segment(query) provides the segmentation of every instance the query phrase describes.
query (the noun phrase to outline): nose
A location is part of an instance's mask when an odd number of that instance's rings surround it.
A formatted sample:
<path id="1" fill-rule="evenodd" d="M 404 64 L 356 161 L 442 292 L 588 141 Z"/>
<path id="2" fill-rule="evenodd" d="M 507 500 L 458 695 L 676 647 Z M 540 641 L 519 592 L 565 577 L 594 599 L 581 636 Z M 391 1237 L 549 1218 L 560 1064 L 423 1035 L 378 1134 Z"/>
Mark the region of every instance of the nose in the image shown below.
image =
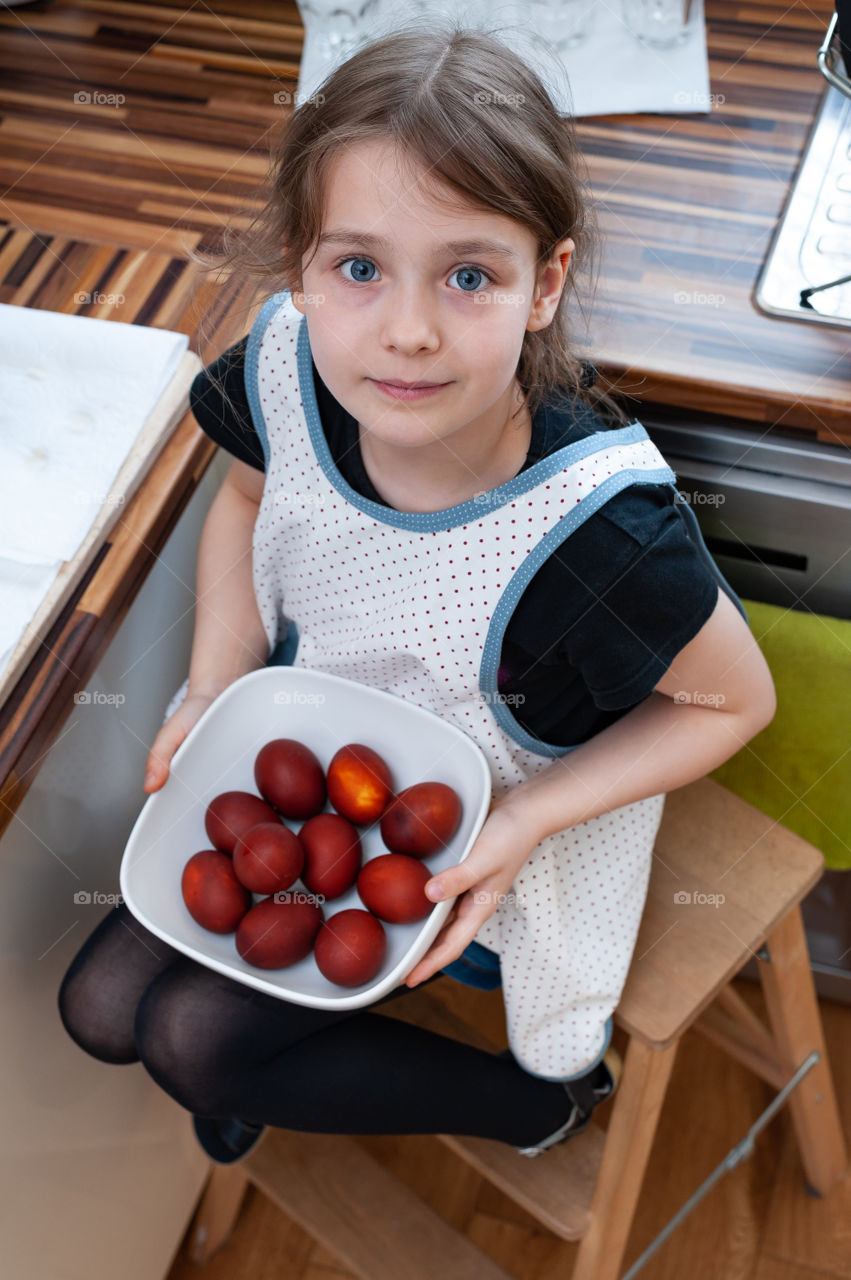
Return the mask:
<path id="1" fill-rule="evenodd" d="M 437 351 L 441 343 L 434 299 L 430 297 L 428 288 L 415 282 L 398 284 L 385 295 L 380 338 L 383 348 L 408 356 L 419 353 Z"/>

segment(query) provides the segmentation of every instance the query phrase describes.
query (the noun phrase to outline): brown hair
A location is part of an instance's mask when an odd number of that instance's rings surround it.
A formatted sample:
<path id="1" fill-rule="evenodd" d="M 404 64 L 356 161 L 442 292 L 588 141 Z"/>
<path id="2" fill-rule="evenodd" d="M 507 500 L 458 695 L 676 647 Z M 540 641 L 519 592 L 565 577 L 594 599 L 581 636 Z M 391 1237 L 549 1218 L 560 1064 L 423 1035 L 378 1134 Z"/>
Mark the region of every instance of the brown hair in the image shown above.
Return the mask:
<path id="1" fill-rule="evenodd" d="M 596 291 L 596 262 L 600 244 L 591 197 L 571 118 L 561 117 L 539 75 L 507 45 L 488 32 L 433 20 L 426 25 L 400 27 L 361 48 L 331 74 L 287 119 L 273 156 L 268 199 L 244 231 L 226 227 L 219 251 L 202 265 L 219 270 L 233 270 L 258 280 L 254 298 L 300 287 L 303 258 L 315 245 L 322 228 L 325 183 L 330 163 L 339 149 L 363 139 L 381 137 L 396 141 L 401 153 L 415 158 L 437 179 L 473 205 L 514 218 L 530 231 L 537 241 L 536 278 L 550 259 L 557 243 L 568 235 L 576 242 L 558 308 L 547 328 L 525 334 L 516 374 L 533 415 L 539 404 L 572 396 L 583 400 L 616 426 L 630 420 L 612 396 L 594 383 L 595 370 L 576 353 L 569 330 L 571 295 L 584 315 L 575 275 L 588 269 Z"/>

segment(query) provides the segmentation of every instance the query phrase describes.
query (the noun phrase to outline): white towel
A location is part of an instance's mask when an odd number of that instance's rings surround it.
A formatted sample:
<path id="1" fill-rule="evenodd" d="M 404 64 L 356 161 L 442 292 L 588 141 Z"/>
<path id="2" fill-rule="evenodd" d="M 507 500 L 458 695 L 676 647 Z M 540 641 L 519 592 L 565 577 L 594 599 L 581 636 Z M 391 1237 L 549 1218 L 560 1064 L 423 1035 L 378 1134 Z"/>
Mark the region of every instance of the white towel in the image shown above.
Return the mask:
<path id="1" fill-rule="evenodd" d="M 0 671 L 4 667 L 63 562 L 72 559 L 105 502 L 121 503 L 124 496 L 110 489 L 147 418 L 173 376 L 188 345 L 187 335 L 148 327 L 0 304 Z"/>

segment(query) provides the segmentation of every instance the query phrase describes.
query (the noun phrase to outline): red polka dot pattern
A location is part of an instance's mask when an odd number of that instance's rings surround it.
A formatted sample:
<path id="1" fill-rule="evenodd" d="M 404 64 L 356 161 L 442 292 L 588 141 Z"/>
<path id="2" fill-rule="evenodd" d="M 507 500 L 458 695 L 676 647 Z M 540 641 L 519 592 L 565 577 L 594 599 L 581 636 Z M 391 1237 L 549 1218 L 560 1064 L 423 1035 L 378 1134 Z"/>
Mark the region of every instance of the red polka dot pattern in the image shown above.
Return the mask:
<path id="1" fill-rule="evenodd" d="M 601 481 L 623 467 L 657 468 L 665 462 L 649 440 L 607 447 L 572 464 L 501 507 L 478 502 L 471 522 L 430 531 L 387 524 L 351 503 L 326 475 L 310 439 L 299 390 L 296 345 L 301 316 L 286 299 L 267 327 L 259 351 L 258 383 L 269 443 L 267 480 L 255 529 L 253 573 L 256 598 L 271 649 L 284 633 L 280 618 L 294 619 L 300 637 L 294 665 L 325 671 L 386 690 L 435 711 L 474 738 L 489 760 L 495 797 L 552 765 L 552 759 L 520 747 L 501 726 L 478 688 L 483 649 L 495 606 L 532 548 Z M 664 793 L 624 807 L 544 839 L 533 851 L 507 894 L 475 939 L 499 954 L 510 1045 L 518 1059 L 534 1073 L 556 1077 L 576 1074 L 599 1055 L 608 1020 L 622 992 L 644 904 L 654 841 L 664 807 Z"/>

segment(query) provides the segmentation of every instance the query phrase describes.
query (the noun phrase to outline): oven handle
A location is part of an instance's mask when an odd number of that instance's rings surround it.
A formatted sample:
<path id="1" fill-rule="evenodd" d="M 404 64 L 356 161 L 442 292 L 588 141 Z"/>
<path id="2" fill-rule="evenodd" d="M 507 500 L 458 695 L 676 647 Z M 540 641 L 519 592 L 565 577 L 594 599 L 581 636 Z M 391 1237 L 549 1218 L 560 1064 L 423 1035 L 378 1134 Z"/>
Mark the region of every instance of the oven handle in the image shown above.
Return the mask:
<path id="1" fill-rule="evenodd" d="M 851 53 L 846 60 L 843 56 L 845 50 L 851 48 L 851 0 L 837 0 L 837 12 L 833 15 L 825 37 L 818 53 L 818 67 L 828 82 L 847 97 L 851 98 L 851 81 L 847 72 L 851 69 L 846 66 L 845 73 L 841 70 L 844 61 L 851 62 Z M 842 18 L 841 35 L 840 34 L 840 14 Z"/>

